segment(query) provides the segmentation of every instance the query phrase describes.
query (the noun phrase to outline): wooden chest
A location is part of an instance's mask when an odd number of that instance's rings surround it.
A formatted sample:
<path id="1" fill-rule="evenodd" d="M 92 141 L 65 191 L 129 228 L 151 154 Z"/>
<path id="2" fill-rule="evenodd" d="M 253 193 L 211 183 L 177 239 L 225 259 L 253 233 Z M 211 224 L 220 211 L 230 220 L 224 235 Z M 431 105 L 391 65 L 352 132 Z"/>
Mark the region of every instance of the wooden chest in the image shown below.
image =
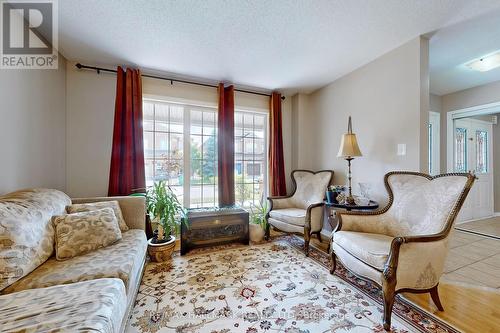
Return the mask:
<path id="1" fill-rule="evenodd" d="M 186 216 L 187 222 L 187 227 L 183 222 L 181 228 L 181 255 L 185 254 L 189 251 L 194 248 L 204 247 L 229 243 L 234 242 L 238 242 L 249 245 L 249 215 L 247 211 L 238 207 L 225 207 L 223 208 L 211 208 L 189 209 Z"/>

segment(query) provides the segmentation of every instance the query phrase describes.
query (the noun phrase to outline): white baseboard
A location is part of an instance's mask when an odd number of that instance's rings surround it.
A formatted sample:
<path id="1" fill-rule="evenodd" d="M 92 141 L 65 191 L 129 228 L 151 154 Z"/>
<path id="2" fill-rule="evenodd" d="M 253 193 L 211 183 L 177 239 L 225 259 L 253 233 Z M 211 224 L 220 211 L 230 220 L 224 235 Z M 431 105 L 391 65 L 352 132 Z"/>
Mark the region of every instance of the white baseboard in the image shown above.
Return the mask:
<path id="1" fill-rule="evenodd" d="M 500 212 L 494 212 L 493 216 L 496 217 L 500 216 Z"/>

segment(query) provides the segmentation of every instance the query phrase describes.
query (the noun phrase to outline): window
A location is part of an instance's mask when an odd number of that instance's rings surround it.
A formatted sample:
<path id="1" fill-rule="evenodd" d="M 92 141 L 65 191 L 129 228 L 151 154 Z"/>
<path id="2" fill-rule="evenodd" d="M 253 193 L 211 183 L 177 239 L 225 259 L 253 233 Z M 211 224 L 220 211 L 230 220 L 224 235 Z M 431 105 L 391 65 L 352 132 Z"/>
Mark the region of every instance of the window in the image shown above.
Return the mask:
<path id="1" fill-rule="evenodd" d="M 217 206 L 218 202 L 217 169 L 217 132 L 216 128 L 217 120 L 217 115 L 214 109 L 206 108 L 193 108 L 190 113 L 190 147 L 191 151 L 190 166 L 191 171 L 190 192 L 190 207 L 210 207 Z"/>
<path id="2" fill-rule="evenodd" d="M 213 207 L 218 205 L 218 191 L 217 112 L 216 108 L 147 99 L 144 99 L 143 106 L 144 146 L 145 155 L 146 185 L 150 186 L 156 181 L 164 180 L 171 187 L 186 208 Z M 235 111 L 235 195 L 237 204 L 247 207 L 258 205 L 262 197 L 267 193 L 267 114 L 258 112 Z"/>
<path id="3" fill-rule="evenodd" d="M 487 159 L 488 153 L 487 149 L 488 145 L 488 133 L 483 130 L 476 130 L 476 173 L 488 173 L 488 161 Z"/>
<path id="4" fill-rule="evenodd" d="M 217 205 L 217 121 L 216 109 L 212 108 L 144 99 L 143 106 L 144 149 L 145 155 L 146 186 L 150 186 L 156 181 L 165 180 L 185 207 L 211 207 Z"/>
<path id="5" fill-rule="evenodd" d="M 467 172 L 467 128 L 461 128 L 457 127 L 455 130 L 455 172 Z"/>
<path id="6" fill-rule="evenodd" d="M 235 114 L 235 195 L 237 204 L 247 207 L 258 205 L 262 198 L 266 195 L 267 187 L 267 114 L 258 112 L 236 111 Z"/>

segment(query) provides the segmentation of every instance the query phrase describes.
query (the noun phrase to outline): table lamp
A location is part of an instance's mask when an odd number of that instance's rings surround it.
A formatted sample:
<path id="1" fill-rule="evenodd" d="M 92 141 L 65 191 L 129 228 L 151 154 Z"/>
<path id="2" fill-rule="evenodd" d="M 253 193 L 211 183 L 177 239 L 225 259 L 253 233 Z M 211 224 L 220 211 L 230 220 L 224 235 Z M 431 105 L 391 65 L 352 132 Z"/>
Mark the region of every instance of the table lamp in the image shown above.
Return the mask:
<path id="1" fill-rule="evenodd" d="M 352 195 L 352 191 L 351 180 L 352 179 L 351 172 L 351 161 L 356 157 L 362 156 L 362 155 L 357 142 L 356 135 L 352 131 L 352 125 L 351 116 L 349 116 L 348 121 L 348 132 L 342 136 L 341 144 L 339 150 L 337 157 L 344 158 L 348 163 L 348 182 L 349 192 L 346 198 L 346 203 L 351 205 L 354 204 L 354 199 Z"/>

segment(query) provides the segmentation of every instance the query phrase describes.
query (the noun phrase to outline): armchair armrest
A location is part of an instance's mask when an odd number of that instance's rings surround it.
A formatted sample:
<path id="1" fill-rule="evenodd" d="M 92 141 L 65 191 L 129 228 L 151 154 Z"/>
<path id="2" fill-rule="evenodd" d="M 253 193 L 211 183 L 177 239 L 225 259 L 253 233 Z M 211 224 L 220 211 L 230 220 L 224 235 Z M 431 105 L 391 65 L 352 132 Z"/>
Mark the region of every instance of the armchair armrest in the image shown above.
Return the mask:
<path id="1" fill-rule="evenodd" d="M 386 229 L 384 226 L 385 212 L 381 211 L 369 212 L 355 212 L 350 211 L 346 212 L 337 212 L 338 216 L 338 223 L 336 227 L 332 232 L 337 232 L 341 230 L 346 231 L 352 231 L 372 233 L 385 234 Z"/>
<path id="2" fill-rule="evenodd" d="M 284 196 L 271 196 L 267 198 L 270 203 L 269 210 L 270 211 L 274 209 L 279 209 L 292 207 L 291 200 L 289 199 L 293 196 L 291 195 L 288 195 Z"/>
<path id="3" fill-rule="evenodd" d="M 449 230 L 445 229 L 439 233 L 427 235 L 407 236 L 397 236 L 392 240 L 389 255 L 383 271 L 384 276 L 389 280 L 397 278 L 397 283 L 398 289 L 405 288 L 411 288 L 424 289 L 433 287 L 438 283 L 444 267 L 447 249 L 447 243 L 446 239 L 449 234 Z M 426 275 L 426 279 L 421 279 L 423 271 L 431 269 L 432 273 Z"/>
<path id="4" fill-rule="evenodd" d="M 322 219 L 323 215 L 323 208 L 324 204 L 325 203 L 322 202 L 318 203 L 314 203 L 309 205 L 306 210 L 305 225 L 305 227 L 309 229 L 312 233 L 313 232 L 321 231 L 323 223 Z"/>

